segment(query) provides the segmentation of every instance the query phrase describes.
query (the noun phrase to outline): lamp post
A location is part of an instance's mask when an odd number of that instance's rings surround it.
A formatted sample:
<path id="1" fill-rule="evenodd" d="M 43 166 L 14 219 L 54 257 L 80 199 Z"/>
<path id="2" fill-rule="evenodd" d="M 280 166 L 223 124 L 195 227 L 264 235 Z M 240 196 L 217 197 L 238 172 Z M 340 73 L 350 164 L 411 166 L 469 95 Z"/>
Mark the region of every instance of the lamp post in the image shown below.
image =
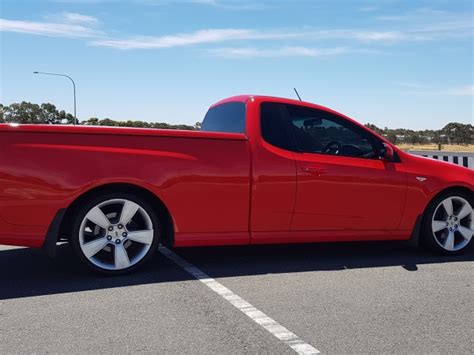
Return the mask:
<path id="1" fill-rule="evenodd" d="M 73 123 L 75 126 L 77 122 L 76 109 L 76 86 L 74 80 L 69 76 L 64 74 L 60 74 L 54 73 L 44 72 L 34 71 L 33 74 L 38 74 L 49 75 L 66 77 L 67 78 L 72 82 L 73 86 L 74 104 L 74 119 Z"/>

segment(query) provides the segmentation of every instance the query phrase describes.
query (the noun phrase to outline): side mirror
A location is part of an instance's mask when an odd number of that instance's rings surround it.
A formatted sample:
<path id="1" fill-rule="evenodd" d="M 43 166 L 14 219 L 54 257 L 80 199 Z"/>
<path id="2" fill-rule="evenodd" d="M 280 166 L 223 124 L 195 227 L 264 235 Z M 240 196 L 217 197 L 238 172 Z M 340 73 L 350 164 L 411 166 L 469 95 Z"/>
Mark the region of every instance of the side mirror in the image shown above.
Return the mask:
<path id="1" fill-rule="evenodd" d="M 393 161 L 394 157 L 394 151 L 391 145 L 390 145 L 386 143 L 382 143 L 382 146 L 380 150 L 380 159 L 384 161 L 390 162 Z"/>

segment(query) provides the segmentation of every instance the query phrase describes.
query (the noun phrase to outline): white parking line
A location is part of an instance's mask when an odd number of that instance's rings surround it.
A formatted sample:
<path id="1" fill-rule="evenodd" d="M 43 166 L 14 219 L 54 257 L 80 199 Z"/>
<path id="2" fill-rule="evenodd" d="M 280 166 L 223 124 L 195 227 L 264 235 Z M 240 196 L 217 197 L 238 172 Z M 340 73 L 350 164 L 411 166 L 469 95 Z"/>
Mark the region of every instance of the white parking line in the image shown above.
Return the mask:
<path id="1" fill-rule="evenodd" d="M 226 300 L 249 317 L 253 321 L 258 324 L 284 343 L 286 344 L 299 354 L 317 354 L 320 352 L 311 345 L 305 342 L 296 335 L 259 310 L 226 287 L 205 273 L 195 266 L 165 247 L 160 246 L 159 251 L 165 256 L 181 267 L 187 272 Z"/>

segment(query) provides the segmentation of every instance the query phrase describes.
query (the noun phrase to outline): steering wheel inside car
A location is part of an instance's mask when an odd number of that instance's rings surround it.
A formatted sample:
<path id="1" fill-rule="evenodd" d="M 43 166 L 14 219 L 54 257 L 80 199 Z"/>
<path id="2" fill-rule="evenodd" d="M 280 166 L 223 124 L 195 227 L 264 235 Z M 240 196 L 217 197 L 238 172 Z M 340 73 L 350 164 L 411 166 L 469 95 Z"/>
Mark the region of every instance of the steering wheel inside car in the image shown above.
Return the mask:
<path id="1" fill-rule="evenodd" d="M 337 141 L 331 141 L 323 147 L 322 151 L 323 153 L 334 154 L 338 154 L 342 147 L 342 145 Z"/>

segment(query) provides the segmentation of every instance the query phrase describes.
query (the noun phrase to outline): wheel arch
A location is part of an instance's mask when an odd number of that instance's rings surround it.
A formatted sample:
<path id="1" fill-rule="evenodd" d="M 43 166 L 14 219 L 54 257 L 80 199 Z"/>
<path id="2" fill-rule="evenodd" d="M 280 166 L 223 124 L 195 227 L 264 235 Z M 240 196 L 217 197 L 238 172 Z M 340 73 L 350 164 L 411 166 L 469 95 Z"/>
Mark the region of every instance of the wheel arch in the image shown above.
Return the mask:
<path id="1" fill-rule="evenodd" d="M 453 185 L 455 186 L 450 186 L 439 191 L 430 198 L 424 209 L 423 214 L 424 215 L 429 207 L 433 201 L 441 195 L 446 193 L 449 192 L 455 192 L 457 191 L 468 194 L 474 194 L 473 190 L 465 186 L 461 185 Z"/>
<path id="2" fill-rule="evenodd" d="M 421 226 L 425 220 L 427 215 L 427 211 L 435 199 L 436 199 L 443 194 L 450 192 L 456 192 L 456 191 L 465 193 L 470 194 L 474 194 L 473 190 L 465 186 L 459 185 L 455 185 L 443 189 L 439 191 L 430 198 L 423 211 L 419 216 L 416 222 L 412 232 L 412 239 L 417 241 L 417 243 L 422 240 L 421 236 L 422 230 Z"/>
<path id="3" fill-rule="evenodd" d="M 152 205 L 158 216 L 162 224 L 163 230 L 163 235 L 161 241 L 165 246 L 172 246 L 174 243 L 174 226 L 172 217 L 168 209 L 161 199 L 156 194 L 145 188 L 134 184 L 126 183 L 107 183 L 90 189 L 78 196 L 66 209 L 60 223 L 57 237 L 57 241 L 70 239 L 70 231 L 73 219 L 75 214 L 83 203 L 93 196 L 115 192 L 127 192 L 135 194 L 147 200 Z"/>

